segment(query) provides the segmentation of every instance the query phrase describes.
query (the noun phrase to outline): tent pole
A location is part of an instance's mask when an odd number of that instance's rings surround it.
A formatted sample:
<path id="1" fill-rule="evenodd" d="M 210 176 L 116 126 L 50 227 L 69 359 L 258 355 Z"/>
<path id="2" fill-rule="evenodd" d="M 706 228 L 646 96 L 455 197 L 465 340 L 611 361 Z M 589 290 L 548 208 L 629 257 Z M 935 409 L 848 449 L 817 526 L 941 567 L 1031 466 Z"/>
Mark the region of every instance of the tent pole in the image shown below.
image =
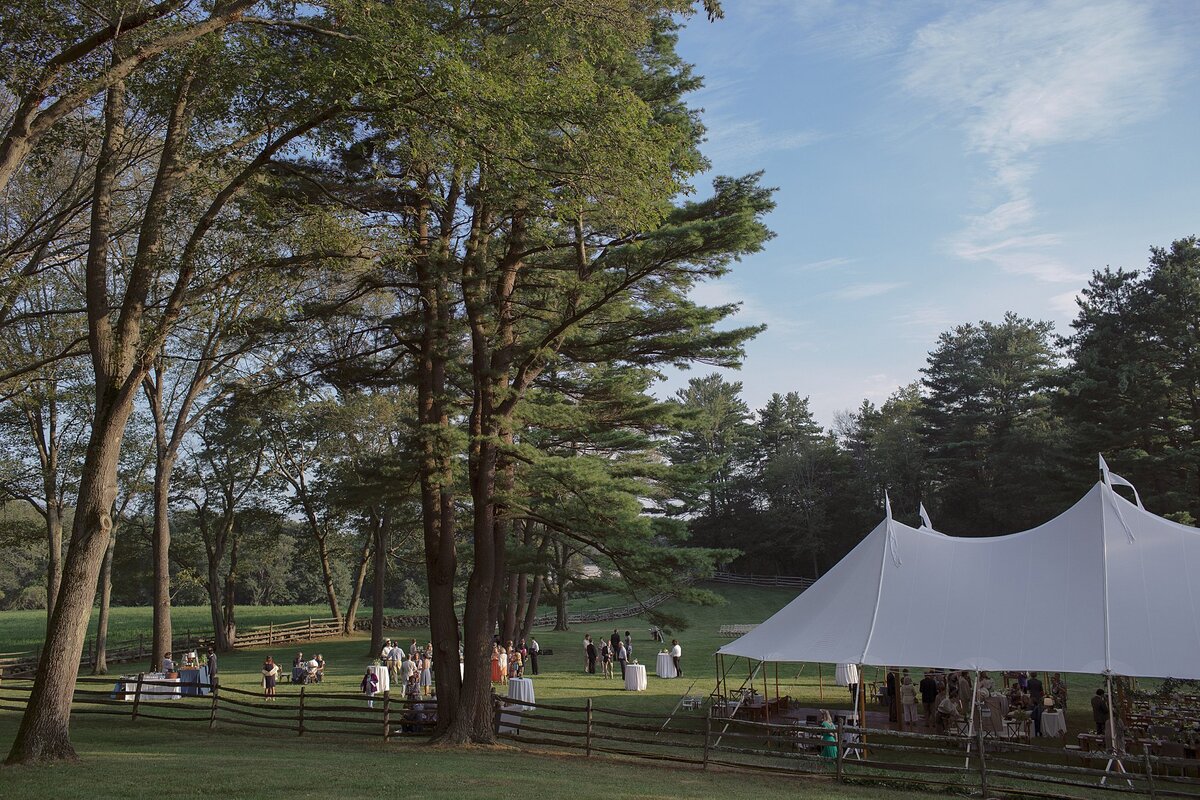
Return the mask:
<path id="1" fill-rule="evenodd" d="M 769 670 L 763 670 L 764 682 L 763 702 L 764 706 L 764 720 L 768 725 L 770 724 L 769 705 L 769 687 L 768 683 L 769 677 Z M 764 664 L 768 662 L 760 662 L 760 667 Z"/>
<path id="2" fill-rule="evenodd" d="M 858 716 L 858 725 L 861 731 L 861 742 L 863 746 L 863 757 L 868 757 L 868 752 L 866 748 L 867 741 L 866 702 L 866 697 L 863 690 L 865 677 L 866 678 L 864 665 L 860 664 L 857 665 L 858 676 L 858 682 L 856 685 L 856 716 Z"/>
<path id="3" fill-rule="evenodd" d="M 1109 749 L 1110 755 L 1106 768 L 1106 772 L 1113 772 L 1126 773 L 1122 760 L 1118 751 L 1114 715 L 1111 671 L 1105 671 L 1108 712 L 1108 727 L 1105 745 L 1111 745 Z M 1105 785 L 1108 777 L 1106 774 L 1100 781 L 1101 785 Z M 1127 777 L 1127 782 L 1131 788 L 1134 784 Z"/>
<path id="4" fill-rule="evenodd" d="M 974 733 L 975 715 L 975 700 L 977 695 L 979 676 L 979 670 L 976 669 L 973 683 L 971 696 L 967 702 L 967 708 L 970 714 L 968 728 L 967 754 L 965 768 L 969 769 L 970 765 L 970 756 Z"/>

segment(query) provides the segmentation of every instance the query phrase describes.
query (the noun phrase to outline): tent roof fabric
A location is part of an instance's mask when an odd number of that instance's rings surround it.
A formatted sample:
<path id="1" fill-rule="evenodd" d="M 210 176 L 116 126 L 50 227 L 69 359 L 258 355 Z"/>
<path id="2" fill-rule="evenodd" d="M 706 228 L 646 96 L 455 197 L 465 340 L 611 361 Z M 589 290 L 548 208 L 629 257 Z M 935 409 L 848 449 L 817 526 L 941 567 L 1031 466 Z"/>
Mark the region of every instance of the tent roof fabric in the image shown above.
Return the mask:
<path id="1" fill-rule="evenodd" d="M 962 669 L 1049 671 L 1200 679 L 1200 530 L 1166 520 L 1127 502 L 1101 481 L 1064 514 L 1030 531 L 984 539 L 952 537 L 885 519 L 838 564 L 785 607 L 749 633 L 719 649 L 719 653 L 768 661 L 806 661 Z"/>

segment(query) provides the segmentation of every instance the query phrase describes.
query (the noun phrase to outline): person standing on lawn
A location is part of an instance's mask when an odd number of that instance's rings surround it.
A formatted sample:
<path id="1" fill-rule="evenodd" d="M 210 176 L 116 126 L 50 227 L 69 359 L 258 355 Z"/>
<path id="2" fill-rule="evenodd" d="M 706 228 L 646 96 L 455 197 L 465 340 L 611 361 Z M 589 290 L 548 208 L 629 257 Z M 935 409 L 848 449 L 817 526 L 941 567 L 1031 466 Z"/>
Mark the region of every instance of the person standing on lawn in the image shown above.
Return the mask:
<path id="1" fill-rule="evenodd" d="M 680 662 L 682 654 L 681 647 L 677 639 L 673 639 L 670 653 L 674 667 L 676 671 L 676 677 L 682 677 L 682 671 Z"/>
<path id="2" fill-rule="evenodd" d="M 1034 735 L 1039 737 L 1042 735 L 1041 718 L 1044 705 L 1044 687 L 1036 672 L 1031 672 L 1028 678 L 1026 686 L 1030 697 L 1031 711 L 1034 731 Z"/>
<path id="3" fill-rule="evenodd" d="M 929 672 L 925 672 L 919 685 L 920 694 L 925 713 L 926 727 L 931 729 L 934 725 L 934 709 L 937 698 L 938 688 L 936 681 Z"/>

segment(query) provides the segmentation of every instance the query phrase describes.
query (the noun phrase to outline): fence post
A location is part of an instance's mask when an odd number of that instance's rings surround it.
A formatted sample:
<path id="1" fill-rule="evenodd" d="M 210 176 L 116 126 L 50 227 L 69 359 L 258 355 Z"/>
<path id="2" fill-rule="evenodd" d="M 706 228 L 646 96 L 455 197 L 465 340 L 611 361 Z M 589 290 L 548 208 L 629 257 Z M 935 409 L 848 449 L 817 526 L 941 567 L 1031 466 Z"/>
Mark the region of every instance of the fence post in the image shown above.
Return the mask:
<path id="1" fill-rule="evenodd" d="M 590 758 L 591 752 L 592 724 L 593 716 L 593 703 L 591 698 L 588 698 L 585 707 L 586 715 L 585 742 L 586 756 Z"/>
<path id="2" fill-rule="evenodd" d="M 139 672 L 137 677 L 134 702 L 133 704 L 131 720 L 136 720 L 138 714 L 139 706 L 141 698 L 144 673 Z"/>
<path id="3" fill-rule="evenodd" d="M 493 722 L 494 730 L 494 734 L 498 737 L 500 733 L 502 712 L 502 705 L 499 698 L 493 690 L 492 695 L 492 701 L 494 713 L 494 718 Z"/>
<path id="4" fill-rule="evenodd" d="M 1149 753 L 1144 751 L 1143 756 L 1143 761 L 1146 773 L 1148 792 L 1152 800 L 1156 799 L 1156 793 L 1153 776 L 1152 766 Z"/>
<path id="5" fill-rule="evenodd" d="M 843 782 L 844 776 L 844 748 L 843 744 L 844 740 L 843 735 L 844 717 L 839 716 L 837 721 L 836 744 L 836 773 L 838 782 Z"/>
<path id="6" fill-rule="evenodd" d="M 302 736 L 305 730 L 304 725 L 305 695 L 305 685 L 302 684 L 300 688 L 299 701 L 298 732 L 298 736 Z"/>
<path id="7" fill-rule="evenodd" d="M 210 685 L 210 691 L 212 698 L 209 725 L 210 730 L 214 730 L 216 720 L 218 704 L 218 686 L 210 677 L 209 681 Z"/>
<path id="8" fill-rule="evenodd" d="M 710 706 L 706 715 L 705 722 L 702 769 L 707 772 L 709 757 L 712 720 L 712 707 Z"/>
<path id="9" fill-rule="evenodd" d="M 986 758 L 984 746 L 984 738 L 982 724 L 976 728 L 976 742 L 979 750 L 978 759 L 980 772 L 982 796 L 983 800 L 988 800 L 988 788 Z"/>
<path id="10" fill-rule="evenodd" d="M 384 737 L 385 741 L 390 741 L 390 687 L 389 690 L 385 690 L 384 694 L 383 711 Z"/>
<path id="11" fill-rule="evenodd" d="M 269 623 L 268 630 L 268 644 L 271 645 L 273 644 L 273 621 Z"/>

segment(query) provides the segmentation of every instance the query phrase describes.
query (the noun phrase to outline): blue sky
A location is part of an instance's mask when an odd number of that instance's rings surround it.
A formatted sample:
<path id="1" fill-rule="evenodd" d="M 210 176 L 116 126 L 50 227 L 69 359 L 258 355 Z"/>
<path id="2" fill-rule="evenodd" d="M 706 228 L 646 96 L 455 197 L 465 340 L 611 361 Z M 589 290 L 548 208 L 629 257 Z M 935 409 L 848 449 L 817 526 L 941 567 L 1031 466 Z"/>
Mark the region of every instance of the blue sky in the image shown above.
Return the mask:
<path id="1" fill-rule="evenodd" d="M 767 185 L 778 186 L 778 207 L 768 222 L 778 236 L 726 278 L 698 289 L 698 301 L 743 303 L 737 323 L 766 323 L 770 329 L 749 345 L 745 366 L 729 378 L 743 381 L 747 403 L 758 409 L 774 391 L 808 394 L 819 421 L 829 426 L 836 411 L 883 400 L 898 386 L 915 380 L 939 333 L 963 322 L 998 319 L 1009 310 L 1068 329 L 1076 295 L 1096 267 L 1144 267 L 1149 247 L 1200 232 L 1200 71 L 1194 42 L 1200 41 L 1200 2 L 1127 0 L 1076 2 L 873 2 L 726 0 L 726 19 L 710 24 L 699 14 L 680 35 L 680 50 L 706 80 L 691 101 L 704 110 L 714 174 L 740 174 L 763 168 Z M 664 386 L 669 392 L 703 367 Z"/>

